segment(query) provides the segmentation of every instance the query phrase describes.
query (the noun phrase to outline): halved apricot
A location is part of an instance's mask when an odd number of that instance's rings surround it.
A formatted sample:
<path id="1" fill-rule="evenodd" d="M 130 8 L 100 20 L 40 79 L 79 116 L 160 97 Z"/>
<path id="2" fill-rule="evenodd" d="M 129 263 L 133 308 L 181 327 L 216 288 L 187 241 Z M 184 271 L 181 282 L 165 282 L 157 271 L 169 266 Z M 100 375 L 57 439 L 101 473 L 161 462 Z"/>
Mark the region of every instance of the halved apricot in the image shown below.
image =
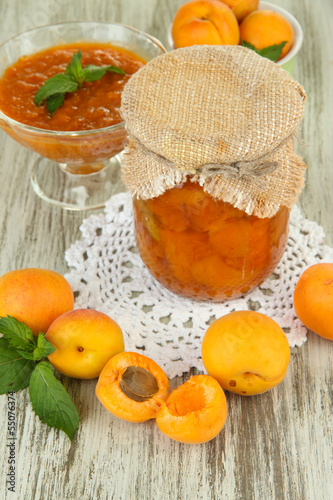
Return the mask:
<path id="1" fill-rule="evenodd" d="M 207 234 L 193 231 L 187 231 L 178 233 L 165 229 L 161 231 L 161 242 L 164 246 L 165 250 L 165 255 L 173 275 L 182 282 L 192 281 L 192 267 L 194 262 L 209 255 L 212 252 L 208 243 L 208 238 Z"/>
<path id="2" fill-rule="evenodd" d="M 150 419 L 155 418 L 157 412 L 168 396 L 169 386 L 169 381 L 163 370 L 151 359 L 138 353 L 132 352 L 124 352 L 113 357 L 105 366 L 100 375 L 96 388 L 96 394 L 101 403 L 113 414 L 122 419 L 132 422 L 142 422 Z"/>
<path id="3" fill-rule="evenodd" d="M 158 225 L 153 213 L 149 210 L 145 202 L 141 200 L 134 200 L 134 209 L 137 214 L 138 210 L 140 214 L 140 221 L 141 223 L 153 238 L 158 242 L 160 238 Z"/>
<path id="4" fill-rule="evenodd" d="M 223 222 L 223 223 L 218 231 L 209 231 L 209 240 L 215 252 L 223 258 L 230 256 L 234 258 L 244 257 L 249 248 L 249 234 L 251 225 L 248 219 L 239 219 L 236 221 L 232 218 Z"/>
<path id="5" fill-rule="evenodd" d="M 146 200 L 145 203 L 147 207 L 158 219 L 161 225 L 171 229 L 175 231 L 185 231 L 188 227 L 189 223 L 181 205 L 177 206 L 170 204 L 166 192 L 162 196 L 152 199 Z"/>
<path id="6" fill-rule="evenodd" d="M 168 190 L 159 197 L 145 201 L 146 206 L 156 215 L 157 215 L 163 226 L 175 231 L 184 231 L 187 229 L 192 229 L 196 231 L 206 231 L 209 224 L 215 221 L 217 217 L 224 216 L 224 204 L 216 201 L 197 184 L 187 180 L 186 182 L 173 188 Z"/>
<path id="7" fill-rule="evenodd" d="M 227 265 L 226 261 L 222 259 L 216 254 L 211 254 L 192 264 L 192 274 L 197 283 L 215 288 L 228 289 L 239 286 L 242 279 L 242 270 L 240 266 L 239 269 Z"/>
<path id="8" fill-rule="evenodd" d="M 192 377 L 186 382 L 173 391 L 165 402 L 163 402 L 156 416 L 156 422 L 160 430 L 170 438 L 183 443 L 196 444 L 206 442 L 216 437 L 223 427 L 227 417 L 227 404 L 225 395 L 218 382 L 212 377 L 208 375 L 197 375 Z"/>

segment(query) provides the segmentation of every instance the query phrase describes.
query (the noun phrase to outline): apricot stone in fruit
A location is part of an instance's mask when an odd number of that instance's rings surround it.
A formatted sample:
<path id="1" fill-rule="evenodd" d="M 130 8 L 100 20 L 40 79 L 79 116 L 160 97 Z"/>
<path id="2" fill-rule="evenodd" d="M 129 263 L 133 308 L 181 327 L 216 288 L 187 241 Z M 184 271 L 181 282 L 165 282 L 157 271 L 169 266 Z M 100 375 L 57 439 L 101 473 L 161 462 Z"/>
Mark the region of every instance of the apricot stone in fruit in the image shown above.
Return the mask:
<path id="1" fill-rule="evenodd" d="M 227 417 L 227 402 L 223 391 L 217 381 L 213 378 L 207 375 L 196 375 L 173 391 L 168 398 L 162 405 L 156 416 L 156 422 L 160 430 L 170 438 L 183 443 L 194 444 L 202 443 L 210 440 L 217 436 L 223 427 Z"/>
<path id="2" fill-rule="evenodd" d="M 158 391 L 158 386 L 157 382 L 155 378 L 149 371 L 144 368 L 139 367 L 135 366 L 129 366 L 125 371 L 122 376 L 119 383 L 120 387 L 124 394 L 130 398 L 135 401 L 140 402 L 146 401 L 153 397 Z"/>
<path id="3" fill-rule="evenodd" d="M 109 360 L 102 371 L 99 378 L 96 389 L 96 394 L 101 403 L 114 415 L 122 419 L 132 422 L 142 422 L 155 417 L 157 412 L 168 395 L 169 386 L 169 382 L 163 370 L 151 359 L 143 355 L 132 352 L 123 352 Z"/>
<path id="4" fill-rule="evenodd" d="M 238 45 L 240 37 L 238 22 L 232 10 L 225 4 L 218 0 L 190 0 L 179 8 L 174 18 L 172 26 L 172 37 L 176 48 L 185 47 L 195 45 Z"/>
<path id="5" fill-rule="evenodd" d="M 243 395 L 252 395 L 265 392 L 280 383 L 286 374 L 290 356 L 290 348 L 285 334 L 281 328 L 274 320 L 263 314 L 252 311 L 235 311 L 219 318 L 210 325 L 204 336 L 202 344 L 202 359 L 207 372 L 218 381 L 223 389 Z"/>
<path id="6" fill-rule="evenodd" d="M 11 316 L 24 323 L 36 334 L 38 332 L 46 332 L 53 321 L 62 314 L 73 309 L 74 305 L 74 296 L 71 287 L 64 277 L 56 272 L 51 270 L 32 268 L 27 268 L 8 272 L 0 277 L 0 317 Z"/>
<path id="7" fill-rule="evenodd" d="M 47 331 L 46 337 L 56 349 L 48 358 L 52 365 L 60 372 L 70 377 L 84 379 L 89 379 L 98 377 L 103 368 L 109 359 L 124 350 L 124 341 L 122 331 L 118 324 L 105 314 L 96 310 L 84 309 L 77 309 L 64 314 L 55 320 Z"/>

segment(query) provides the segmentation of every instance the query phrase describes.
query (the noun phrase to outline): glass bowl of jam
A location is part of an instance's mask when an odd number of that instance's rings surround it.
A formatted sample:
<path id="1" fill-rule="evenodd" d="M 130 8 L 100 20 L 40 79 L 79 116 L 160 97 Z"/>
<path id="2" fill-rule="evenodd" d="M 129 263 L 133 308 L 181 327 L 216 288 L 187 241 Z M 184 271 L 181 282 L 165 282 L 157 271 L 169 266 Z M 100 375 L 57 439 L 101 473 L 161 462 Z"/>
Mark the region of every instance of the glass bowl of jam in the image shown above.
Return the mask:
<path id="1" fill-rule="evenodd" d="M 118 175 L 122 152 L 127 142 L 127 134 L 120 113 L 121 91 L 131 75 L 148 61 L 166 52 L 162 44 L 152 36 L 128 26 L 116 23 L 82 22 L 68 22 L 33 29 L 9 39 L 0 46 L 0 125 L 6 133 L 22 145 L 38 154 L 35 159 L 30 178 L 35 192 L 46 201 L 67 209 L 79 210 L 103 207 L 114 191 L 114 182 Z M 45 104 L 37 105 L 34 99 L 38 90 L 49 79 L 58 74 L 64 74 L 74 55 L 80 53 L 82 69 L 89 65 L 102 67 L 115 66 L 121 69 L 124 74 L 108 71 L 96 81 L 84 81 L 75 92 L 66 92 L 61 106 L 50 114 Z"/>

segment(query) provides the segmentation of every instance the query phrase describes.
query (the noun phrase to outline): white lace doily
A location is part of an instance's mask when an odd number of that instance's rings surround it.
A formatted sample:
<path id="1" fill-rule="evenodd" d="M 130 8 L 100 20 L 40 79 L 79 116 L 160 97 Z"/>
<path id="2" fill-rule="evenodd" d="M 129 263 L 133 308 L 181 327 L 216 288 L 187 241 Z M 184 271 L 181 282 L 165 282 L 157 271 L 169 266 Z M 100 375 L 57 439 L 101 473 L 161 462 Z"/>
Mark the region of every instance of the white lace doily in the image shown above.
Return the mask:
<path id="1" fill-rule="evenodd" d="M 307 330 L 296 317 L 293 305 L 293 291 L 300 275 L 308 266 L 320 261 L 333 262 L 333 249 L 323 244 L 324 231 L 318 224 L 303 218 L 298 208 L 294 207 L 291 214 L 289 239 L 283 258 L 273 275 L 258 288 L 241 298 L 218 304 L 194 301 L 177 296 L 167 290 L 154 279 L 142 262 L 135 245 L 131 196 L 127 193 L 121 193 L 112 197 L 106 205 L 104 213 L 93 215 L 84 220 L 80 228 L 83 238 L 72 245 L 65 255 L 68 264 L 72 269 L 66 276 L 76 294 L 75 308 L 93 308 L 107 314 L 119 324 L 124 333 L 126 350 L 139 352 L 151 358 L 159 364 L 170 378 L 188 371 L 193 367 L 204 370 L 201 358 L 201 344 L 204 333 L 213 320 L 234 310 L 255 309 L 273 318 L 285 331 L 291 347 L 302 345 L 306 340 Z"/>

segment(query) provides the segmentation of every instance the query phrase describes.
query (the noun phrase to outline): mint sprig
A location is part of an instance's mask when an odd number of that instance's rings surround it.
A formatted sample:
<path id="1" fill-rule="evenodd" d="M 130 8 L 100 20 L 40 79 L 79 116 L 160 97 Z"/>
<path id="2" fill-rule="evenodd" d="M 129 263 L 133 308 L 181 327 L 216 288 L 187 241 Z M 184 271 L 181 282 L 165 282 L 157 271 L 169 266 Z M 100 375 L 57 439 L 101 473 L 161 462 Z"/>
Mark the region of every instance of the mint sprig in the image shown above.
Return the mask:
<path id="1" fill-rule="evenodd" d="M 105 66 L 88 65 L 83 68 L 81 62 L 82 54 L 79 49 L 78 52 L 73 54 L 71 62 L 67 65 L 64 75 L 63 73 L 59 73 L 50 78 L 40 87 L 35 96 L 34 101 L 37 105 L 41 105 L 45 101 L 48 110 L 51 116 L 64 102 L 65 94 L 74 92 L 81 87 L 84 81 L 89 82 L 98 80 L 104 76 L 108 72 L 112 72 L 125 75 L 125 71 L 118 67 L 113 65 Z"/>
<path id="2" fill-rule="evenodd" d="M 45 423 L 51 427 L 55 427 L 64 431 L 68 436 L 71 441 L 77 429 L 80 418 L 78 413 L 70 397 L 61 383 L 55 378 L 53 370 L 49 362 L 45 360 L 39 362 L 34 369 L 31 375 L 29 386 L 29 394 L 33 409 L 43 423 Z"/>
<path id="3" fill-rule="evenodd" d="M 80 418 L 76 409 L 70 397 L 60 382 L 55 377 L 52 367 L 47 358 L 55 349 L 42 332 L 35 337 L 28 326 L 14 318 L 10 317 L 0 317 L 0 332 L 3 336 L 0 340 L 0 394 L 7 394 L 12 391 L 16 392 L 29 386 L 30 399 L 34 410 L 41 420 L 50 426 L 64 431 L 71 440 L 76 432 Z"/>
<path id="4" fill-rule="evenodd" d="M 279 44 L 272 45 L 268 47 L 261 49 L 257 49 L 251 44 L 243 40 L 241 42 L 242 46 L 243 46 L 250 49 L 255 51 L 255 52 L 263 57 L 267 58 L 272 61 L 275 62 L 279 59 L 282 53 L 283 48 L 287 42 L 285 41 L 284 41 Z"/>
<path id="5" fill-rule="evenodd" d="M 36 340 L 30 328 L 29 328 L 23 323 L 10 316 L 4 318 L 0 316 L 0 331 L 7 340 L 10 346 L 14 348 L 20 353 L 28 353 L 32 352 L 35 348 L 36 344 Z"/>
<path id="6" fill-rule="evenodd" d="M 34 368 L 35 368 L 35 363 L 25 358 L 14 349 L 10 344 L 8 340 L 4 338 L 0 338 L 0 394 L 7 394 L 12 391 L 16 392 L 17 391 L 26 388 L 29 384 L 30 378 Z"/>

